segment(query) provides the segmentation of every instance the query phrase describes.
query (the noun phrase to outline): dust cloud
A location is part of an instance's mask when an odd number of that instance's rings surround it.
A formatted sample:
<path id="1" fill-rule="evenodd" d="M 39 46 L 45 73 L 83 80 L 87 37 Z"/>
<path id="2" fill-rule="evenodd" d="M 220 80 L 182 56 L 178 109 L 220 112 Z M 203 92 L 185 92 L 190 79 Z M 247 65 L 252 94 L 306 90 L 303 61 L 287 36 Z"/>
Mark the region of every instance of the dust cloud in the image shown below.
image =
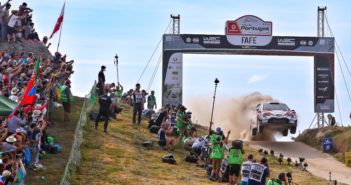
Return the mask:
<path id="1" fill-rule="evenodd" d="M 271 101 L 274 99 L 270 96 L 264 95 L 258 92 L 254 92 L 254 93 L 247 95 L 231 98 L 224 99 L 222 98 L 217 98 L 216 100 L 213 119 L 214 124 L 212 130 L 220 126 L 226 135 L 228 130 L 232 130 L 231 131 L 230 139 L 257 140 L 272 140 L 274 133 L 269 131 L 266 132 L 258 138 L 250 138 L 250 128 L 249 126 L 250 120 L 256 120 L 255 108 L 260 102 L 265 101 Z M 188 110 L 192 112 L 192 118 L 194 122 L 204 126 L 209 126 L 211 116 L 212 102 L 212 98 L 206 97 L 192 97 L 186 104 Z"/>

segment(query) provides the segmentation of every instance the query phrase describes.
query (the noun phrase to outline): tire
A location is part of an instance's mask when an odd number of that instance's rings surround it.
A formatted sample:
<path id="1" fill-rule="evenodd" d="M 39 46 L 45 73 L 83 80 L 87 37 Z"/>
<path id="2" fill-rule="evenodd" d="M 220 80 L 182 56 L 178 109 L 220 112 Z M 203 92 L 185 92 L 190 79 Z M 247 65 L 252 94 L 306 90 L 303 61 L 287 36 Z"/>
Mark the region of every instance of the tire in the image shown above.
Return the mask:
<path id="1" fill-rule="evenodd" d="M 293 134 L 297 133 L 296 132 L 296 129 L 298 128 L 295 127 L 291 127 L 290 129 L 290 133 Z"/>
<path id="2" fill-rule="evenodd" d="M 260 126 L 260 121 L 257 117 L 257 123 L 258 133 L 263 133 L 264 128 L 261 124 Z"/>
<path id="3" fill-rule="evenodd" d="M 288 129 L 285 129 L 282 133 L 283 136 L 287 136 L 288 134 Z"/>

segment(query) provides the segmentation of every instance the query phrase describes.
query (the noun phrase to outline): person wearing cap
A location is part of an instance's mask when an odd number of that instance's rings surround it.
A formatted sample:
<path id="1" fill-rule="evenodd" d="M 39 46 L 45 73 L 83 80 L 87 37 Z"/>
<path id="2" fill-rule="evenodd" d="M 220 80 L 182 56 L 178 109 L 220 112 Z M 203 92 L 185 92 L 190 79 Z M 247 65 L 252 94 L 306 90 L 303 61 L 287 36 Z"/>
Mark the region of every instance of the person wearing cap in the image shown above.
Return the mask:
<path id="1" fill-rule="evenodd" d="M 103 95 L 104 93 L 105 82 L 105 78 L 104 71 L 106 71 L 106 67 L 105 66 L 101 66 L 101 69 L 98 74 L 98 82 L 97 86 L 99 90 L 99 95 Z"/>
<path id="2" fill-rule="evenodd" d="M 268 166 L 268 162 L 267 158 L 263 157 L 260 162 L 261 163 L 252 163 L 251 166 L 250 174 L 248 180 L 248 185 L 264 185 L 266 184 L 266 180 L 270 175 L 270 171 Z"/>
<path id="3" fill-rule="evenodd" d="M 66 80 L 65 85 L 64 84 L 61 88 L 61 98 L 62 104 L 64 108 L 64 121 L 70 121 L 71 104 L 73 100 L 73 96 L 72 96 L 70 88 L 71 87 L 70 83 L 71 84 L 70 80 Z"/>
<path id="4" fill-rule="evenodd" d="M 147 108 L 150 110 L 154 110 L 154 108 L 157 109 L 156 98 L 154 94 L 156 93 L 152 90 L 150 95 L 148 96 L 147 101 Z"/>
<path id="5" fill-rule="evenodd" d="M 3 171 L 1 176 L 0 177 L 0 185 L 4 185 L 8 183 L 5 182 L 12 176 L 12 173 L 8 170 L 4 170 L 6 171 Z"/>
<path id="6" fill-rule="evenodd" d="M 139 125 L 140 125 L 141 121 L 141 117 L 144 105 L 145 99 L 144 95 L 143 94 L 140 89 L 140 85 L 138 82 L 135 87 L 136 87 L 134 91 L 132 92 L 133 106 L 133 124 L 135 125 L 137 123 Z M 136 117 L 138 114 L 138 118 L 137 122 L 136 121 Z"/>
<path id="7" fill-rule="evenodd" d="M 213 144 L 218 135 L 221 139 L 222 141 L 225 137 L 221 128 L 219 127 L 217 127 L 215 131 L 211 129 L 213 124 L 214 123 L 210 123 L 209 132 L 210 139 L 210 143 Z"/>
<path id="8" fill-rule="evenodd" d="M 286 174 L 285 173 L 281 173 L 279 174 L 277 179 L 269 179 L 266 185 L 281 185 L 285 184 L 283 185 L 288 185 L 287 178 Z"/>
<path id="9" fill-rule="evenodd" d="M 252 164 L 254 160 L 254 156 L 251 154 L 249 154 L 247 158 L 247 162 L 246 160 L 242 165 L 241 172 L 242 176 L 241 174 L 241 185 L 248 185 L 248 180 L 251 169 L 251 164 Z"/>
<path id="10" fill-rule="evenodd" d="M 224 144 L 226 144 L 230 134 L 230 131 L 228 131 L 227 136 L 222 142 L 222 140 L 220 136 L 217 136 L 217 137 L 214 143 L 209 146 L 211 150 L 210 158 L 212 161 L 212 168 L 211 175 L 209 178 L 212 180 L 218 180 L 219 174 L 220 169 L 222 160 L 224 157 L 224 153 L 225 147 L 224 149 Z"/>

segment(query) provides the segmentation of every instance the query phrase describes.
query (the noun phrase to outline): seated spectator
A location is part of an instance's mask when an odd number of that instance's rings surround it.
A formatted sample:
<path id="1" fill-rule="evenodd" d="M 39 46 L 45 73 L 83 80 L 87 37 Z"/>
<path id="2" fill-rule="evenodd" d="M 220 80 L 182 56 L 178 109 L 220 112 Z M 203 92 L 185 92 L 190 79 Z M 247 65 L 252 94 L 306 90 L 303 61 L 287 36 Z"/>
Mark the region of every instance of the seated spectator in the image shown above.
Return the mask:
<path id="1" fill-rule="evenodd" d="M 168 125 L 167 123 L 163 123 L 158 133 L 158 144 L 163 148 L 167 147 L 167 148 L 172 151 L 174 150 L 175 142 L 175 138 L 171 135 L 173 135 L 173 130 L 169 129 Z"/>
<path id="2" fill-rule="evenodd" d="M 190 133 L 189 137 L 187 137 L 184 141 L 184 149 L 189 150 L 187 151 L 191 151 L 193 143 L 197 140 L 198 136 L 197 135 L 197 131 L 195 127 L 193 127 L 190 129 Z"/>
<path id="3" fill-rule="evenodd" d="M 285 173 L 281 173 L 279 174 L 277 179 L 269 179 L 267 183 L 267 185 L 281 185 L 285 184 L 283 185 L 288 185 L 287 177 Z"/>

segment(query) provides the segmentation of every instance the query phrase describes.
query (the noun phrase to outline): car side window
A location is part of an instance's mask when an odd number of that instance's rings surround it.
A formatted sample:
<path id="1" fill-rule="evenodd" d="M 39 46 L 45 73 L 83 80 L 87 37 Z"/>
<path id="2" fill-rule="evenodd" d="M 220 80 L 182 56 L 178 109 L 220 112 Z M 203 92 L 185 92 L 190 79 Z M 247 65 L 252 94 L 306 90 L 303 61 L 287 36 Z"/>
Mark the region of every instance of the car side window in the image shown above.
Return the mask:
<path id="1" fill-rule="evenodd" d="M 256 108 L 256 110 L 260 110 L 261 106 L 261 104 L 258 104 Z"/>

